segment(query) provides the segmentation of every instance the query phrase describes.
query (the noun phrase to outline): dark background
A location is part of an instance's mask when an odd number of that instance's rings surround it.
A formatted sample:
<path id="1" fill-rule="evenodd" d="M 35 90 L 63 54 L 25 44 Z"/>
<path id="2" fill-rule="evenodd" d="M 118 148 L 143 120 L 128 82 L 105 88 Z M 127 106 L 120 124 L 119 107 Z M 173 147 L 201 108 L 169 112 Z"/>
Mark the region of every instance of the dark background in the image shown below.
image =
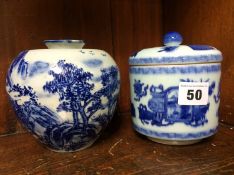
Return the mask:
<path id="1" fill-rule="evenodd" d="M 10 134 L 23 132 L 24 130 L 18 122 L 9 102 L 5 89 L 5 81 L 7 69 L 14 58 L 20 51 L 30 49 L 45 48 L 42 41 L 46 39 L 83 39 L 86 43 L 85 48 L 93 48 L 102 49 L 111 54 L 116 61 L 120 69 L 121 75 L 121 89 L 118 108 L 118 113 L 124 113 L 129 112 L 130 104 L 129 100 L 130 96 L 128 70 L 128 58 L 134 51 L 149 47 L 160 46 L 163 34 L 169 31 L 179 31 L 183 36 L 184 40 L 184 44 L 207 44 L 215 47 L 222 51 L 224 58 L 222 65 L 222 81 L 220 114 L 222 122 L 230 124 L 234 124 L 234 90 L 234 14 L 234 0 L 228 0 L 166 0 L 78 0 L 1 0 L 0 3 L 0 135 Z"/>

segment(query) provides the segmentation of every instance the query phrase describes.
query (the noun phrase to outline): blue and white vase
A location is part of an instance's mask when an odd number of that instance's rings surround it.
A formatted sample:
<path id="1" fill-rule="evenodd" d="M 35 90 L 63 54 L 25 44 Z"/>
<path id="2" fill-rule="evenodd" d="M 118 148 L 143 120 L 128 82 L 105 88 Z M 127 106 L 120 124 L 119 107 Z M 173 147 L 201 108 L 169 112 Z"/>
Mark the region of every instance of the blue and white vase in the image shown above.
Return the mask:
<path id="1" fill-rule="evenodd" d="M 218 112 L 220 100 L 220 83 L 222 55 L 220 51 L 211 46 L 199 45 L 180 45 L 182 42 L 182 36 L 174 31 L 165 35 L 164 40 L 164 47 L 159 47 L 144 49 L 131 56 L 129 60 L 130 68 L 131 110 L 134 129 L 140 133 L 147 136 L 150 139 L 159 143 L 181 145 L 191 144 L 199 141 L 216 133 L 218 125 Z"/>
<path id="2" fill-rule="evenodd" d="M 113 115 L 116 106 L 120 83 L 120 78 L 118 68 L 116 64 L 110 55 L 104 51 L 93 49 L 82 49 L 85 43 L 81 40 L 47 40 L 45 43 L 49 49 L 30 50 L 21 52 L 12 63 L 8 71 L 6 83 L 6 88 L 13 106 L 16 112 L 18 117 L 26 128 L 37 138 L 51 149 L 58 152 L 75 151 L 90 147 L 100 135 L 103 130 L 109 123 Z"/>

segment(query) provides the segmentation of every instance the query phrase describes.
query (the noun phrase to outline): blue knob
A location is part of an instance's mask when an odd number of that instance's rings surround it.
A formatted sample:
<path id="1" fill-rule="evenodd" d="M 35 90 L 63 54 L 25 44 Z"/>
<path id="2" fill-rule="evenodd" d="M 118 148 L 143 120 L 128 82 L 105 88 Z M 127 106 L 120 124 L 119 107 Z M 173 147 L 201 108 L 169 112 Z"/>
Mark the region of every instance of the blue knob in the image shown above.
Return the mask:
<path id="1" fill-rule="evenodd" d="M 182 39 L 183 40 L 181 35 L 177 32 L 168 32 L 168 33 L 164 35 L 164 45 L 167 46 L 178 46 L 182 43 Z"/>

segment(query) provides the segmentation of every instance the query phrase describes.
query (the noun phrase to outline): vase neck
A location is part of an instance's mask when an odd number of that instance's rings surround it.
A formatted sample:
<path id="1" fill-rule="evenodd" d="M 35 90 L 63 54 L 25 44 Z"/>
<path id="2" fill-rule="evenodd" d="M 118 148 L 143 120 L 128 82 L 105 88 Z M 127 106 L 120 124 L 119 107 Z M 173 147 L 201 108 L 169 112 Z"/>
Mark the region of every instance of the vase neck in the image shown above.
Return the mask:
<path id="1" fill-rule="evenodd" d="M 48 49 L 82 49 L 85 44 L 83 40 L 45 40 L 44 42 Z"/>

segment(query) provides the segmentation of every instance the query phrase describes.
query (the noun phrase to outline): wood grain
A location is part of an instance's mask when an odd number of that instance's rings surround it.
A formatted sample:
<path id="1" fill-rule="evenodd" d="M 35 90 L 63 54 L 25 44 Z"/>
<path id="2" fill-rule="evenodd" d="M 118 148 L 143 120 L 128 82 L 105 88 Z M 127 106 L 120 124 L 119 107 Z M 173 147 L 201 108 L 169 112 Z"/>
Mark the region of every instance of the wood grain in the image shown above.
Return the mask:
<path id="1" fill-rule="evenodd" d="M 168 31 L 176 31 L 180 32 L 183 36 L 184 40 L 184 44 L 202 44 L 211 45 L 219 49 L 223 54 L 224 59 L 222 63 L 222 74 L 221 97 L 220 114 L 222 121 L 230 124 L 234 124 L 234 90 L 233 92 L 234 84 L 234 60 L 233 62 L 234 54 L 233 48 L 234 36 L 234 1 L 230 0 L 226 0 L 225 2 L 221 0 L 214 0 L 210 1 L 206 0 L 192 0 L 188 1 L 184 0 L 178 0 L 174 1 L 166 0 L 163 3 L 163 15 L 164 33 Z"/>
<path id="2" fill-rule="evenodd" d="M 25 1 L 17 0 L 7 1 L 0 1 L 0 56 L 0 68 L 1 72 L 0 77 L 0 98 L 1 96 L 0 105 L 0 134 L 8 134 L 16 132 L 19 125 L 17 125 L 15 115 L 9 103 L 5 90 L 5 80 L 7 69 L 14 58 L 20 51 L 28 49 L 40 48 L 44 48 L 42 41 L 45 39 L 52 37 L 60 36 L 62 31 L 60 25 L 61 27 L 61 22 L 55 19 L 59 19 L 63 16 L 60 12 L 62 5 L 61 1 L 56 1 L 57 8 L 54 8 L 55 1 L 42 1 L 38 0 L 34 1 Z M 54 9 L 53 12 L 49 9 Z M 58 28 L 55 31 L 55 26 Z"/>
<path id="3" fill-rule="evenodd" d="M 45 47 L 42 41 L 46 39 L 83 39 L 87 43 L 86 48 L 96 48 L 105 50 L 112 55 L 112 36 L 111 32 L 110 9 L 109 0 L 87 1 L 78 0 L 80 1 L 52 0 L 49 1 L 45 0 L 37 0 L 33 1 L 27 0 L 12 0 L 10 1 L 4 0 L 0 2 L 0 71 L 0 134 L 9 134 L 22 131 L 22 127 L 17 123 L 15 114 L 10 105 L 5 89 L 5 80 L 7 69 L 15 56 L 23 50 L 45 48 Z"/>
<path id="4" fill-rule="evenodd" d="M 78 0 L 71 0 L 69 1 L 63 0 L 63 26 L 62 24 L 63 29 L 63 33 L 62 38 L 69 38 L 82 39 L 86 42 L 85 48 L 94 48 L 104 50 L 108 52 L 109 54 L 113 56 L 112 35 L 111 21 L 110 8 L 110 0 L 92 0 L 88 1 Z"/>
<path id="5" fill-rule="evenodd" d="M 234 155 L 233 148 L 234 140 L 230 139 L 234 134 L 234 130 L 224 125 L 220 126 L 219 132 L 213 137 L 195 145 L 185 146 L 168 146 L 155 143 L 136 133 L 131 128 L 130 114 L 124 114 L 115 118 L 110 126 L 104 133 L 100 139 L 90 148 L 79 152 L 71 153 L 55 153 L 45 148 L 35 140 L 32 136 L 27 133 L 8 136 L 0 138 L 0 175 L 16 175 L 31 174 L 35 175 L 39 174 L 48 175 L 52 174 L 61 175 L 79 174 L 92 175 L 108 174 L 129 175 L 137 174 L 142 175 L 160 174 L 161 175 L 173 175 L 178 174 L 183 175 L 192 174 L 196 175 L 203 174 L 234 174 Z"/>
<path id="6" fill-rule="evenodd" d="M 161 22 L 161 1 L 157 0 L 111 0 L 111 6 L 113 34 L 113 38 L 114 56 L 120 68 L 121 76 L 121 87 L 119 104 L 120 112 L 124 112 L 129 111 L 130 107 L 130 90 L 129 86 L 128 65 L 128 59 L 131 55 L 131 54 L 144 48 L 152 47 L 160 45 L 161 41 L 162 31 Z"/>

